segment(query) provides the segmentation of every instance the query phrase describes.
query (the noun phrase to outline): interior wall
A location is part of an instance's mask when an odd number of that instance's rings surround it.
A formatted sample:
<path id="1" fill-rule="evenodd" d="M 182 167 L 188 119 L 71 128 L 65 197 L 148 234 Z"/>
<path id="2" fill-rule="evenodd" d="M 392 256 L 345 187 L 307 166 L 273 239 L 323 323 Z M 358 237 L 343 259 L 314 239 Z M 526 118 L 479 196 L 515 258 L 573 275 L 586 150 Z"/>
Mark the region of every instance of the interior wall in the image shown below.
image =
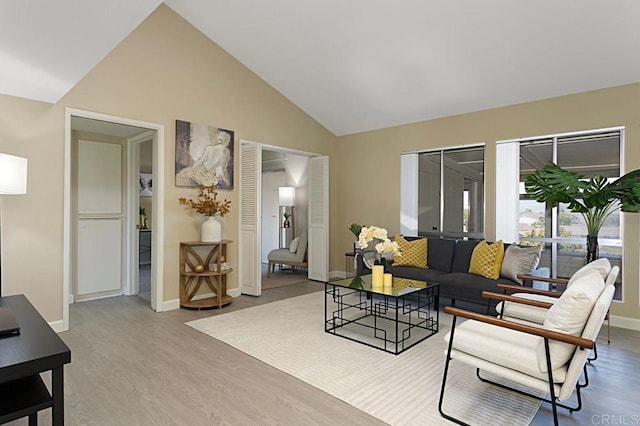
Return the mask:
<path id="1" fill-rule="evenodd" d="M 285 173 L 286 181 L 286 186 L 291 186 L 295 188 L 295 235 L 299 236 L 303 230 L 306 230 L 308 226 L 308 173 L 309 159 L 305 156 L 287 153 L 286 156 L 287 160 Z"/>
<path id="2" fill-rule="evenodd" d="M 24 293 L 49 322 L 62 320 L 64 123 L 65 108 L 69 107 L 165 125 L 165 199 L 160 201 L 165 209 L 164 302 L 178 299 L 179 266 L 178 261 L 179 242 L 199 239 L 200 224 L 204 219 L 193 214 L 178 203 L 180 197 L 194 198 L 198 190 L 175 186 L 175 119 L 235 130 L 234 190 L 220 190 L 220 196 L 231 200 L 231 213 L 222 219 L 223 237 L 235 241 L 229 246 L 228 261 L 234 272 L 238 270 L 238 230 L 239 140 L 244 139 L 331 156 L 336 137 L 176 14 L 165 5 L 160 5 L 152 14 L 55 105 L 0 95 L 0 151 L 29 158 L 28 195 L 2 198 L 3 295 Z M 227 278 L 230 291 L 237 289 L 237 271 Z"/>
<path id="3" fill-rule="evenodd" d="M 341 254 L 351 246 L 352 238 L 347 228 L 352 221 L 386 227 L 391 235 L 399 232 L 400 180 L 400 156 L 402 152 L 486 142 L 485 161 L 486 208 L 485 233 L 487 239 L 495 238 L 495 182 L 497 178 L 495 167 L 495 142 L 508 139 L 625 125 L 624 168 L 628 171 L 640 168 L 640 83 L 621 86 L 444 118 L 347 136 L 339 137 L 335 154 L 332 181 L 341 183 L 337 198 L 340 209 L 332 212 L 331 263 L 337 266 L 342 261 Z M 640 214 L 624 213 L 624 255 L 626 260 L 623 270 L 625 286 L 624 303 L 613 303 L 612 314 L 640 320 L 638 285 L 639 229 Z"/>

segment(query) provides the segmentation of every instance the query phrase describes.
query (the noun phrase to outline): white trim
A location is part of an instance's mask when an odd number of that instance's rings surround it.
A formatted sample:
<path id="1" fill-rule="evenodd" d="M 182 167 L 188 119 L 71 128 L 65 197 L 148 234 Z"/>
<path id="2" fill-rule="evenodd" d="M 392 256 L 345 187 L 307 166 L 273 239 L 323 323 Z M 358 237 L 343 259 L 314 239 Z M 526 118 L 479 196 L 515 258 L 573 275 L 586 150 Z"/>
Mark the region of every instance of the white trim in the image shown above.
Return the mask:
<path id="1" fill-rule="evenodd" d="M 164 312 L 179 309 L 180 307 L 180 303 L 179 299 L 173 299 L 171 300 L 165 301 L 161 303 L 161 311 Z"/>
<path id="2" fill-rule="evenodd" d="M 496 144 L 528 141 L 540 139 L 574 136 L 589 134 L 594 133 L 600 133 L 607 132 L 620 131 L 624 130 L 625 126 L 613 126 L 615 127 L 602 128 L 589 130 L 573 131 L 574 132 L 557 133 L 545 135 L 534 136 L 503 140 L 496 141 Z"/>
<path id="3" fill-rule="evenodd" d="M 64 326 L 64 322 L 63 320 L 59 320 L 57 321 L 53 321 L 48 323 L 51 328 L 57 333 L 63 332 L 68 330 L 68 326 L 66 329 Z"/>
<path id="4" fill-rule="evenodd" d="M 401 155 L 406 154 L 419 154 L 433 152 L 439 152 L 445 150 L 452 150 L 465 148 L 469 148 L 486 147 L 487 143 L 485 142 L 477 142 L 475 143 L 463 144 L 459 145 L 447 146 L 443 146 L 436 148 L 432 148 L 420 150 L 416 150 L 406 151 L 401 152 Z"/>
<path id="5" fill-rule="evenodd" d="M 640 319 L 631 318 L 611 315 L 610 318 L 611 322 L 611 326 L 614 327 L 629 329 L 637 331 L 640 331 Z"/>
<path id="6" fill-rule="evenodd" d="M 347 277 L 347 273 L 346 271 L 342 271 L 339 270 L 335 271 L 330 271 L 329 274 L 329 280 L 336 279 L 346 279 Z"/>
<path id="7" fill-rule="evenodd" d="M 241 292 L 239 288 L 235 288 L 233 289 L 228 289 L 226 294 L 234 298 L 241 296 Z"/>
<path id="8" fill-rule="evenodd" d="M 152 272 L 152 291 L 155 290 L 157 306 L 151 306 L 157 311 L 163 311 L 163 274 L 162 261 L 164 257 L 164 125 L 121 117 L 95 112 L 65 107 L 65 140 L 64 159 L 63 232 L 63 253 L 62 320 L 61 331 L 69 330 L 69 313 L 68 298 L 71 279 L 71 242 L 70 238 L 71 222 L 71 169 L 71 117 L 73 116 L 111 122 L 145 128 L 156 131 L 153 149 L 153 180 L 155 184 L 153 207 L 154 211 L 153 232 L 153 237 L 154 254 Z"/>

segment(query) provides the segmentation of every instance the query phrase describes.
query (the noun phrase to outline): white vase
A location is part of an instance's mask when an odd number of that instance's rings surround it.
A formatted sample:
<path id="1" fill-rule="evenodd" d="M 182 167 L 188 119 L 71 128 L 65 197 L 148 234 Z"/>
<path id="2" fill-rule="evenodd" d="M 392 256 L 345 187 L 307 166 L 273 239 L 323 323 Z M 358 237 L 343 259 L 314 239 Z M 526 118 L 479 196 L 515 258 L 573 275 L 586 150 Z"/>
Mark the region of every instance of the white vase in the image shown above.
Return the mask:
<path id="1" fill-rule="evenodd" d="M 222 240 L 221 224 L 220 223 L 215 216 L 209 216 L 207 220 L 202 223 L 201 228 L 201 242 L 217 242 Z"/>

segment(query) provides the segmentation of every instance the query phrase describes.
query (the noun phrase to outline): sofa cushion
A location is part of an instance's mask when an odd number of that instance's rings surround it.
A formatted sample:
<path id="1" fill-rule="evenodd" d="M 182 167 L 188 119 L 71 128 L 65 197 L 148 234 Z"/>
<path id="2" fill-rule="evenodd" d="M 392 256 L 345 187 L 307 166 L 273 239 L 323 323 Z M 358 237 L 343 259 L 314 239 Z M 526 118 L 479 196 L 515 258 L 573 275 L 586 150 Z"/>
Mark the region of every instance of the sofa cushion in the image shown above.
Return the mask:
<path id="1" fill-rule="evenodd" d="M 518 279 L 517 275 L 526 273 L 537 267 L 541 255 L 542 245 L 531 247 L 520 247 L 515 244 L 511 244 L 505 251 L 504 257 L 500 274 L 505 277 L 522 284 L 522 280 Z"/>
<path id="2" fill-rule="evenodd" d="M 402 266 L 402 265 L 426 268 L 427 267 L 427 238 L 422 238 L 411 241 L 406 241 L 402 236 L 398 235 L 394 237 L 394 241 L 398 244 L 399 248 L 400 254 L 394 255 L 393 261 L 395 265 Z"/>
<path id="3" fill-rule="evenodd" d="M 432 238 L 428 238 L 427 264 L 429 268 L 444 272 L 452 272 L 452 262 L 454 257 L 454 253 L 456 245 L 456 241 L 451 239 Z"/>
<path id="4" fill-rule="evenodd" d="M 576 279 L 562 294 L 548 311 L 543 324 L 543 328 L 576 336 L 581 336 L 595 303 L 604 289 L 604 280 L 598 271 L 593 270 L 588 273 Z M 576 349 L 574 345 L 556 341 L 549 340 L 549 349 L 552 368 L 555 369 L 565 364 L 571 357 Z M 541 338 L 538 348 L 538 365 L 541 371 L 546 372 L 547 368 L 544 342 Z"/>
<path id="5" fill-rule="evenodd" d="M 434 281 L 439 282 L 438 278 L 446 273 L 444 272 L 429 268 L 424 268 L 408 266 L 396 266 L 395 263 L 388 268 L 387 272 L 391 273 L 395 277 L 401 277 L 415 280 L 424 281 Z"/>
<path id="6" fill-rule="evenodd" d="M 482 276 L 488 278 L 495 279 L 499 278 L 502 262 L 504 255 L 504 247 L 502 241 L 498 241 L 490 245 L 485 242 L 487 241 L 482 241 L 477 244 L 473 251 L 468 271 L 469 273 Z"/>

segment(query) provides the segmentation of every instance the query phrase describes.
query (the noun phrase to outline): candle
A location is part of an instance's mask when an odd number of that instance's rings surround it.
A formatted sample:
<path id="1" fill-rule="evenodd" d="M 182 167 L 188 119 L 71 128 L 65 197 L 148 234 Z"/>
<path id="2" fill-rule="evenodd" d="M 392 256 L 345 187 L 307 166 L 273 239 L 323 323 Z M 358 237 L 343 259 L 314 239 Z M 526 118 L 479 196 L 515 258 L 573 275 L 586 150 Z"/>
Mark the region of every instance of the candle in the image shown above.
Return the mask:
<path id="1" fill-rule="evenodd" d="M 384 267 L 381 265 L 373 265 L 372 270 L 372 287 L 382 287 L 383 285 L 383 281 Z"/>
<path id="2" fill-rule="evenodd" d="M 392 285 L 392 274 L 388 273 L 385 273 L 383 277 L 383 284 L 385 288 L 389 287 L 389 289 Z"/>

